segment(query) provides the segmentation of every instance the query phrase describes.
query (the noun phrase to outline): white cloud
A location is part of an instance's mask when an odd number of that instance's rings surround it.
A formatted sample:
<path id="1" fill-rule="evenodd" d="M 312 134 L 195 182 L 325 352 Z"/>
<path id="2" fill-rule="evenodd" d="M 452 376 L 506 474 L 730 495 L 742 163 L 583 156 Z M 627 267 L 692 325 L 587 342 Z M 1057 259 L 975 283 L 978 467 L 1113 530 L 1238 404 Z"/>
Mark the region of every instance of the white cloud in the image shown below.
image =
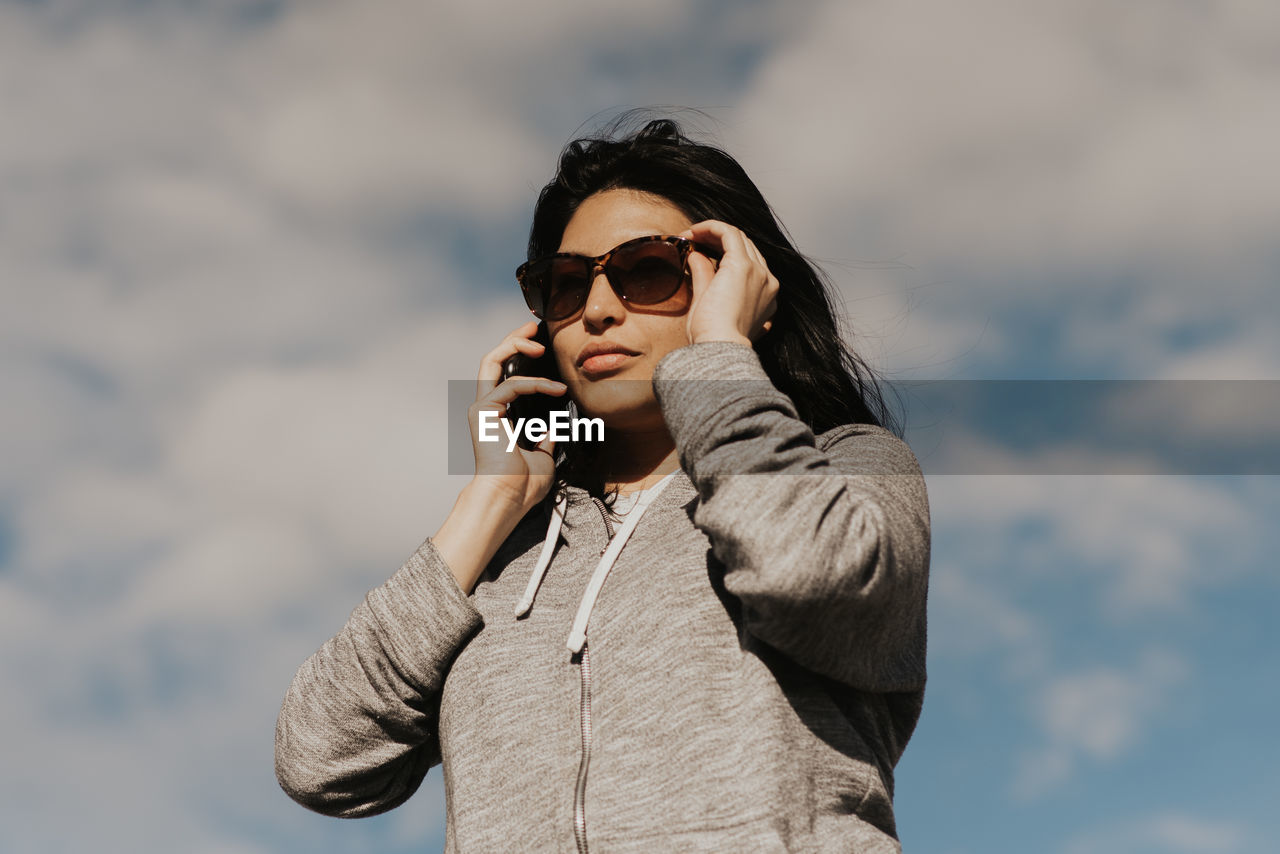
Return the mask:
<path id="1" fill-rule="evenodd" d="M 1265 3 L 1227 3 L 1202 8 L 1155 3 L 1048 3 L 1032 7 L 1007 0 L 965 4 L 825 3 L 805 35 L 771 57 L 757 79 L 746 129 L 758 148 L 785 159 L 798 136 L 806 141 L 804 165 L 783 204 L 810 212 L 815 230 L 840 224 L 826 218 L 832 210 L 857 211 L 867 205 L 937 251 L 986 262 L 1021 260 L 1036 267 L 1083 257 L 1117 259 L 1137 252 L 1149 264 L 1151 249 L 1178 250 L 1180 257 L 1265 242 L 1280 208 L 1253 171 L 1280 140 L 1280 121 L 1265 106 L 1279 71 L 1257 60 L 1274 45 L 1275 8 Z M 814 111 L 806 93 L 823 80 L 838 81 L 828 110 Z"/>
<path id="2" fill-rule="evenodd" d="M 1020 799 L 1037 797 L 1064 781 L 1082 758 L 1103 762 L 1114 761 L 1141 741 L 1143 731 L 1161 711 L 1170 690 L 1190 674 L 1187 664 L 1168 651 L 1147 650 L 1136 664 L 1126 669 L 1109 665 L 1053 677 L 1046 682 L 1035 699 L 1035 716 L 1046 739 L 1045 747 L 1023 755 L 1019 773 L 1014 782 L 1013 795 Z"/>
<path id="3" fill-rule="evenodd" d="M 1275 5 L 1258 1 L 1209 4 L 1070 2 L 1028 4 L 1005 0 L 960 4 L 902 4 L 885 2 L 820 4 L 801 35 L 770 55 L 756 78 L 732 140 L 803 244 L 827 257 L 908 260 L 920 272 L 897 277 L 931 295 L 921 310 L 979 327 L 985 318 L 1037 311 L 1066 333 L 1060 342 L 1044 341 L 1087 370 L 1110 369 L 1164 377 L 1177 346 L 1161 339 L 1166 333 L 1213 318 L 1230 320 L 1232 338 L 1255 344 L 1225 365 L 1234 375 L 1277 376 L 1280 366 L 1266 330 L 1273 326 L 1274 234 L 1280 232 L 1280 198 L 1258 176 L 1268 174 L 1269 152 L 1280 148 L 1280 119 L 1270 105 L 1280 79 L 1273 57 L 1280 28 Z M 980 341 L 971 334 L 942 363 L 978 345 L 988 364 L 1009 364 L 999 336 Z M 921 320 L 911 337 L 911 350 L 928 349 L 930 324 Z M 1162 319 L 1141 317 L 1148 301 L 1164 301 L 1170 309 Z M 1203 376 L 1192 358 L 1183 369 Z"/>
<path id="4" fill-rule="evenodd" d="M 1139 735 L 1138 728 L 1144 716 L 1160 707 L 1163 694 L 1171 684 L 1185 676 L 1186 666 L 1169 654 L 1148 654 L 1139 664 L 1134 674 L 1111 668 L 1101 668 L 1056 678 L 1040 698 L 1039 712 L 1048 735 L 1056 742 L 1073 747 L 1096 759 L 1112 759 L 1131 746 Z"/>
<path id="5" fill-rule="evenodd" d="M 1258 566 L 1257 532 L 1265 529 L 1261 508 L 1219 482 L 1188 477 L 1123 475 L 1089 476 L 982 476 L 931 476 L 928 481 L 936 523 L 963 535 L 963 541 L 974 546 L 973 556 L 980 566 L 986 548 L 992 567 L 1018 566 L 1022 573 L 1086 572 L 1100 608 L 1117 620 L 1182 612 L 1197 588 L 1227 583 Z M 1019 544 L 1016 529 L 1030 523 L 1041 526 L 1043 534 L 1030 543 Z M 1201 572 L 1204 559 L 1216 554 L 1214 573 Z"/>
<path id="6" fill-rule="evenodd" d="M 987 580 L 977 578 L 962 565 L 942 554 L 930 567 L 930 636 L 942 642 L 935 645 L 934 657 L 944 659 L 968 659 L 992 652 L 1005 661 L 1005 676 L 1018 680 L 1037 678 L 1050 666 L 1049 638 L 1044 627 L 1037 625 L 1034 613 L 1010 600 L 1010 592 Z"/>
<path id="7" fill-rule="evenodd" d="M 1063 854 L 1230 854 L 1237 852 L 1263 850 L 1248 843 L 1253 834 L 1237 823 L 1171 812 L 1167 812 L 1138 818 L 1099 829 L 1079 833 L 1061 849 Z"/>
<path id="8" fill-rule="evenodd" d="M 464 317 L 444 314 L 414 323 L 355 358 L 337 363 L 238 371 L 209 383 L 188 407 L 167 417 L 145 470 L 79 466 L 45 479 L 23 504 L 15 583 L 53 595 L 113 602 L 121 626 L 177 617 L 210 621 L 269 614 L 310 586 L 342 587 L 335 577 L 344 567 L 381 559 L 387 576 L 444 517 L 463 478 L 447 477 L 447 382 L 473 376 L 479 357 L 520 321 L 501 309 Z M 98 553 L 97 564 L 85 564 L 82 555 Z"/>
<path id="9" fill-rule="evenodd" d="M 1015 800 L 1042 799 L 1075 777 L 1115 763 L 1144 746 L 1148 732 L 1160 722 L 1167 703 L 1205 664 L 1191 647 L 1150 647 L 1147 639 L 1185 620 L 1205 618 L 1196 606 L 1204 593 L 1239 583 L 1269 566 L 1260 533 L 1266 529 L 1265 513 L 1275 497 L 1263 482 L 1249 486 L 1170 476 L 932 476 L 928 478 L 936 548 L 931 578 L 930 637 L 933 666 L 959 673 L 973 667 L 979 680 L 996 674 L 1008 698 L 1023 704 L 1029 729 L 1009 733 L 1016 761 L 1010 791 Z M 1079 637 L 1082 631 L 1109 641 L 1097 649 Z M 987 715 L 1003 700 L 990 696 L 981 700 Z M 1055 607 L 1053 591 L 1062 591 L 1072 604 Z"/>

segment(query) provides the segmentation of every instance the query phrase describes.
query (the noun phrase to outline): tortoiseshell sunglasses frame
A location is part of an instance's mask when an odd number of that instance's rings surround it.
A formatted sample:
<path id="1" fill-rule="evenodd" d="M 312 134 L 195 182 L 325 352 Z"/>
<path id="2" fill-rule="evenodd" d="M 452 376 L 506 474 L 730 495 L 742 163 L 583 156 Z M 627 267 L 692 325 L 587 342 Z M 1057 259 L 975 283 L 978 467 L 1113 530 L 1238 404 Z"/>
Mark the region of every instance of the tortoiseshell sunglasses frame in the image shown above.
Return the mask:
<path id="1" fill-rule="evenodd" d="M 620 300 L 630 305 L 657 305 L 673 296 L 688 277 L 687 267 L 689 255 L 695 249 L 716 261 L 720 259 L 720 254 L 699 245 L 688 239 L 670 235 L 651 235 L 628 240 L 598 256 L 587 256 L 576 253 L 560 252 L 527 261 L 517 268 L 515 276 L 525 300 L 532 313 L 540 320 L 555 322 L 572 317 L 582 309 L 582 304 L 562 317 L 546 318 L 545 307 L 550 294 L 546 293 L 546 287 L 538 288 L 534 284 L 526 282 L 526 274 L 534 265 L 549 264 L 559 258 L 569 258 L 582 261 L 589 266 L 588 281 L 593 280 L 597 270 L 603 270 L 611 288 Z M 617 252 L 657 241 L 677 247 L 682 273 L 681 279 L 671 294 L 651 303 L 639 303 L 627 297 L 622 291 L 621 286 L 609 277 L 607 267 L 611 259 Z"/>

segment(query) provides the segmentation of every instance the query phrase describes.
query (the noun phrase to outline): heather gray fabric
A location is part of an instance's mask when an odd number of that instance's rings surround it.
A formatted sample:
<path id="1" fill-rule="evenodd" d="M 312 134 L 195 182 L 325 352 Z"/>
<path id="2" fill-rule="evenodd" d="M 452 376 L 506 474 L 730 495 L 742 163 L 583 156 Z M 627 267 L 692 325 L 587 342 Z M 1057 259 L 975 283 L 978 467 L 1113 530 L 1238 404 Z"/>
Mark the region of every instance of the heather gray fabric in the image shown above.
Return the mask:
<path id="1" fill-rule="evenodd" d="M 684 467 L 651 505 L 607 578 L 588 627 L 593 737 L 585 799 L 586 839 L 594 852 L 711 851 L 899 851 L 892 807 L 893 770 L 919 717 L 924 689 L 929 520 L 924 481 L 907 445 L 880 428 L 850 424 L 815 438 L 766 376 L 750 347 L 708 342 L 673 351 L 658 366 L 653 382 Z M 282 787 L 300 803 L 330 815 L 363 816 L 391 809 L 412 795 L 431 764 L 443 761 L 448 823 L 446 851 L 576 851 L 573 810 L 580 755 L 580 663 L 564 646 L 576 609 L 608 536 L 598 508 L 575 490 L 555 556 L 526 619 L 512 616 L 546 533 L 546 509 L 532 511 L 503 544 L 471 596 L 463 595 L 429 539 L 385 585 L 370 592 L 342 630 L 301 666 L 284 700 L 276 731 L 276 769 Z"/>

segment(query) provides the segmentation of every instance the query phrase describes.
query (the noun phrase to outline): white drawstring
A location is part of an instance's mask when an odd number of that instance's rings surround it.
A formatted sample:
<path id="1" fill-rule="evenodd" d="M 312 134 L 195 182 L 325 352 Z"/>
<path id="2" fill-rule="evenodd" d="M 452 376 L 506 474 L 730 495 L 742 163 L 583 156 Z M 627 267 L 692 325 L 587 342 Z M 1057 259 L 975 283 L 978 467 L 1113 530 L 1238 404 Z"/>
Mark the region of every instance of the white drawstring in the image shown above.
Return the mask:
<path id="1" fill-rule="evenodd" d="M 541 551 L 524 593 L 516 607 L 515 616 L 519 618 L 527 614 L 533 603 L 538 588 L 550 564 L 563 522 L 563 510 L 566 496 L 562 493 L 557 499 L 553 507 L 546 537 Z"/>
<path id="2" fill-rule="evenodd" d="M 659 483 L 641 493 L 634 508 L 629 512 L 622 528 L 616 533 L 597 565 L 582 599 L 567 642 L 568 649 L 575 654 L 580 653 L 586 641 L 586 629 L 593 608 L 606 577 L 647 508 L 677 472 L 672 472 L 664 477 Z"/>

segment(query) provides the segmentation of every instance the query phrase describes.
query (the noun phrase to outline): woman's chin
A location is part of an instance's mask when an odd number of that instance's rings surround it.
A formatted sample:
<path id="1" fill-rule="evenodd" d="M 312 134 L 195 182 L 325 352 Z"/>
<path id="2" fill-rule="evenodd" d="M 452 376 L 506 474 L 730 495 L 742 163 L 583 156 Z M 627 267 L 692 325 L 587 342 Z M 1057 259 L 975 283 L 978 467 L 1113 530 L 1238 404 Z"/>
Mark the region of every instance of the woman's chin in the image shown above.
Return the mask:
<path id="1" fill-rule="evenodd" d="M 580 412 L 605 419 L 606 423 L 657 406 L 653 393 L 651 380 L 611 379 L 580 384 L 578 388 L 573 390 Z"/>

